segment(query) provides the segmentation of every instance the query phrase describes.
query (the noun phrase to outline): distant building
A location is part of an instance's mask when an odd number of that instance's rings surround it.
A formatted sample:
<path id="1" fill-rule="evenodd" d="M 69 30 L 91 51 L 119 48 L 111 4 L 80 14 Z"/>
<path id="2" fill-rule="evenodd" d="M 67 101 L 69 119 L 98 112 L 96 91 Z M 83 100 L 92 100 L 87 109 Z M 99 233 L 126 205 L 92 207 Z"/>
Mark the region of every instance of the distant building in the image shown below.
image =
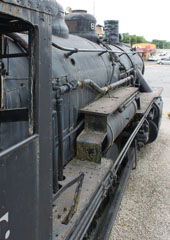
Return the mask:
<path id="1" fill-rule="evenodd" d="M 148 43 L 136 43 L 135 45 L 134 43 L 132 47 L 137 49 L 136 50 L 136 51 L 140 51 L 142 52 L 141 54 L 144 60 L 147 61 L 149 56 L 157 54 L 156 53 L 156 44 Z"/>
<path id="2" fill-rule="evenodd" d="M 103 36 L 104 32 L 103 34 L 103 26 L 98 24 L 97 26 L 96 24 L 96 31 L 99 36 Z"/>

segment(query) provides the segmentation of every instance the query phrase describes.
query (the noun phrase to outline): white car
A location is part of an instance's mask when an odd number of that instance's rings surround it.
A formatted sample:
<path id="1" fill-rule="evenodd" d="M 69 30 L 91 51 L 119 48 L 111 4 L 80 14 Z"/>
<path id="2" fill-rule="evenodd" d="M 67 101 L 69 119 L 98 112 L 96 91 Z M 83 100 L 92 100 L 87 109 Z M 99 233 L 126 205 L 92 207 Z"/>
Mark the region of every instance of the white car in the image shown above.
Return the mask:
<path id="1" fill-rule="evenodd" d="M 149 56 L 148 59 L 148 61 L 157 61 L 159 59 L 157 57 L 153 56 Z"/>
<path id="2" fill-rule="evenodd" d="M 164 56 L 168 53 L 165 51 L 161 51 L 163 52 L 160 52 L 159 56 Z"/>
<path id="3" fill-rule="evenodd" d="M 170 58 L 165 58 L 160 60 L 158 60 L 157 63 L 158 64 L 162 65 L 160 64 L 169 65 L 170 65 Z"/>

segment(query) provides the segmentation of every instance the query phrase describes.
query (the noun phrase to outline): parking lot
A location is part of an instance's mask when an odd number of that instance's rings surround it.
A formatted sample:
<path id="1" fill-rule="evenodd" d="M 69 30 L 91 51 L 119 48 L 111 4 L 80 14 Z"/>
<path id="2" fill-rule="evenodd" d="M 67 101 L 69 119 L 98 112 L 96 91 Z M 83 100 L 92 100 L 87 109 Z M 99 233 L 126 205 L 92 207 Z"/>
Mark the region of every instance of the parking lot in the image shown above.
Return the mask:
<path id="1" fill-rule="evenodd" d="M 154 143 L 143 148 L 138 155 L 139 159 L 137 169 L 132 171 L 122 202 L 110 239 L 111 240 L 170 240 L 170 118 L 168 118 L 167 113 L 170 112 L 170 65 L 158 65 L 155 63 L 146 63 L 145 74 L 145 78 L 151 86 L 160 86 L 164 88 L 164 90 L 162 94 L 164 103 L 163 116 L 158 139 Z"/>

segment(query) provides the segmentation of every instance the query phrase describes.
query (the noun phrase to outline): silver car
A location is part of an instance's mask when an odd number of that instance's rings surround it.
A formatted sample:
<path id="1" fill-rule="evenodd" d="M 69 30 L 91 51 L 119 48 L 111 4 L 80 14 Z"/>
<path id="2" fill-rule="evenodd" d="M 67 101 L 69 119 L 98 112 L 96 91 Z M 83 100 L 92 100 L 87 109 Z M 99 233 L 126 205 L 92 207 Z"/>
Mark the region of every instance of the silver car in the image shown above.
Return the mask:
<path id="1" fill-rule="evenodd" d="M 158 60 L 157 63 L 158 64 L 170 65 L 170 58 L 163 58 L 165 59 Z"/>

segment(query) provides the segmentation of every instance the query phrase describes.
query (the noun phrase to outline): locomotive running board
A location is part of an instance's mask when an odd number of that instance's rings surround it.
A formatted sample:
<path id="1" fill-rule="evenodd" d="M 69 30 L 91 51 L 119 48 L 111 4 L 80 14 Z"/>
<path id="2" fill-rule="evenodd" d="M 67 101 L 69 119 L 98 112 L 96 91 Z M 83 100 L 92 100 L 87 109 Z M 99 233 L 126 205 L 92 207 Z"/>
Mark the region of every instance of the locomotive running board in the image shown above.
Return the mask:
<path id="1" fill-rule="evenodd" d="M 122 104 L 123 105 L 129 98 L 130 100 L 133 96 L 135 99 L 135 97 L 138 93 L 138 88 L 134 87 L 125 87 L 123 88 L 114 90 L 110 92 L 104 96 L 97 100 L 89 104 L 80 110 L 81 113 L 98 115 L 102 116 L 106 116 L 111 114 L 118 110 Z"/>
<path id="2" fill-rule="evenodd" d="M 152 107 L 155 98 L 159 97 L 162 90 L 159 88 L 158 90 L 148 94 L 149 100 L 147 104 L 147 108 L 143 109 L 144 113 L 141 116 L 141 118 L 138 124 L 130 136 L 119 155 L 114 163 L 110 167 L 107 172 L 104 178 L 100 183 L 97 189 L 93 194 L 92 198 L 89 199 L 88 203 L 81 212 L 75 222 L 71 221 L 71 226 L 65 226 L 65 230 L 63 234 L 56 235 L 55 230 L 57 226 L 54 225 L 54 232 L 53 239 L 58 240 L 58 239 L 69 240 L 79 240 L 83 239 L 88 230 L 92 223 L 96 214 L 108 193 L 108 188 L 116 186 L 116 190 L 114 187 L 114 194 L 111 193 L 110 200 L 105 207 L 102 218 L 107 223 L 103 225 L 99 224 L 98 232 L 97 229 L 93 235 L 90 239 L 98 239 L 105 240 L 109 239 L 110 233 L 116 217 L 126 184 L 127 184 L 128 178 L 133 165 L 135 154 L 131 155 L 122 171 L 121 176 L 119 174 L 120 180 L 119 185 L 113 184 L 115 180 L 117 170 L 124 160 L 128 150 L 131 148 L 134 152 L 135 148 L 134 142 L 136 135 L 145 121 Z M 69 169 L 66 169 L 68 177 Z M 115 168 L 115 162 L 118 163 Z M 102 224 L 104 222 L 101 220 Z M 107 214 L 109 217 L 108 219 Z"/>
<path id="3" fill-rule="evenodd" d="M 146 93 L 141 93 L 140 95 L 140 99 L 141 105 L 140 109 L 137 110 L 137 114 L 142 115 L 144 114 L 152 101 L 156 98 L 160 97 L 161 94 L 163 90 L 163 88 L 159 87 L 155 88 L 157 87 L 152 88 L 152 90 L 154 91 Z"/>
<path id="4" fill-rule="evenodd" d="M 136 160 L 135 153 L 133 155 L 133 151 L 131 152 L 131 156 L 129 159 L 120 176 L 119 177 L 120 181 L 119 182 L 115 188 L 114 192 L 111 193 L 109 197 L 109 200 L 105 208 L 101 218 L 99 221 L 97 228 L 96 226 L 96 230 L 93 235 L 93 236 L 90 237 L 90 240 L 109 240 L 112 229 L 117 216 L 122 199 L 130 176 L 131 171 L 133 167 L 135 160 Z"/>
<path id="5" fill-rule="evenodd" d="M 82 240 L 93 219 L 103 199 L 102 198 L 103 195 L 100 193 L 101 189 L 106 181 L 107 179 L 107 185 L 108 183 L 111 188 L 113 181 L 110 180 L 113 179 L 113 178 L 115 170 L 114 163 L 113 165 L 109 171 L 105 179 L 105 181 L 101 182 L 101 186 L 98 190 L 98 192 L 94 194 L 94 197 L 92 201 L 90 201 L 89 205 L 85 210 L 85 214 L 79 217 L 78 221 L 76 223 L 73 227 L 72 231 L 64 238 L 62 239 L 67 240 Z M 152 107 L 152 103 L 151 101 L 150 105 L 138 124 L 132 133 L 116 160 L 117 162 L 118 160 L 120 165 L 123 161 L 127 152 L 132 145 L 133 142 L 137 134 L 145 120 L 150 111 Z M 119 204 L 120 206 L 121 198 L 123 192 L 122 192 L 116 205 L 116 210 L 115 208 L 112 214 L 112 223 L 113 225 L 118 209 Z M 106 240 L 109 238 L 110 233 L 108 232 Z M 110 230 L 112 225 L 109 225 Z M 124 191 L 121 188 L 120 191 Z M 121 184 L 124 185 L 124 183 Z"/>

